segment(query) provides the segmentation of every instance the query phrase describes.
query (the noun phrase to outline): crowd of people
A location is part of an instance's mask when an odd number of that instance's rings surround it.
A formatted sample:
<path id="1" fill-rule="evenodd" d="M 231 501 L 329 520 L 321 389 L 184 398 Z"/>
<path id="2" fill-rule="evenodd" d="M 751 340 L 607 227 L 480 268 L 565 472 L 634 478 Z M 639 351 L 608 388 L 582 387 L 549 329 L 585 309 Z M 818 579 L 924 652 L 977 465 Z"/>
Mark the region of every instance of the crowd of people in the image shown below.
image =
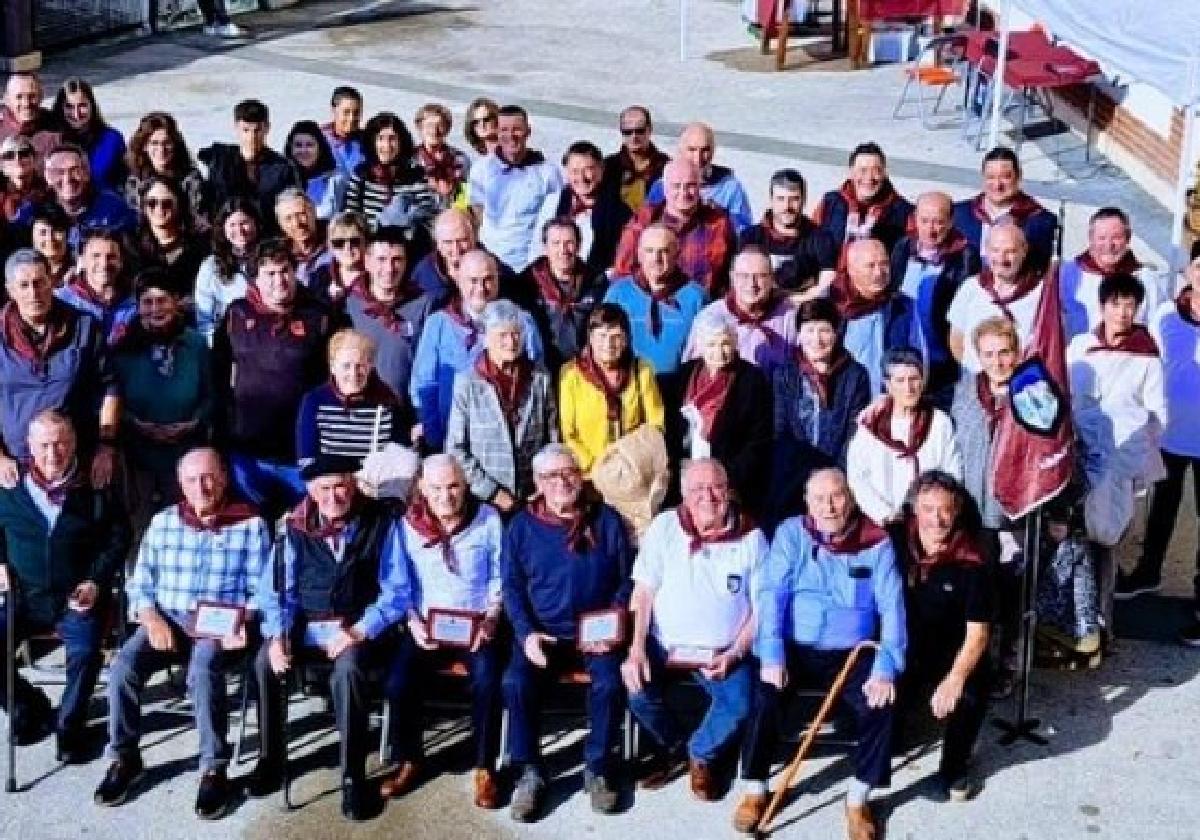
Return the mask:
<path id="1" fill-rule="evenodd" d="M 66 649 L 67 683 L 59 707 L 18 675 L 7 721 L 19 744 L 54 736 L 61 762 L 88 761 L 86 722 L 114 615 L 137 626 L 113 655 L 107 683 L 109 765 L 94 798 L 117 807 L 142 780 L 142 688 L 166 662 L 184 661 L 201 747 L 196 814 L 210 820 L 227 813 L 235 787 L 263 797 L 283 784 L 287 673 L 323 662 L 339 730 L 343 814 L 356 821 L 415 788 L 427 768 L 422 720 L 431 685 L 448 664 L 465 665 L 472 725 L 475 805 L 498 808 L 506 785 L 496 770 L 504 710 L 513 818 L 532 821 L 543 811 L 546 780 L 538 739 L 542 703 L 562 675 L 587 675 L 584 788 L 598 813 L 617 809 L 619 732 L 626 703 L 648 737 L 634 772 L 647 790 L 685 774 L 697 799 L 720 799 L 741 751 L 735 827 L 752 833 L 762 820 L 786 702 L 795 686 L 827 687 L 854 647 L 873 639 L 879 650 L 855 665 L 842 697 L 858 734 L 845 812 L 850 840 L 878 836 L 869 795 L 888 782 L 894 742 L 922 714 L 945 724 L 934 796 L 961 801 L 980 789 L 971 756 L 989 700 L 1011 689 L 1025 518 L 1005 504 L 1001 486 L 1024 480 L 996 450 L 1016 407 L 1009 381 L 1027 358 L 1060 353 L 1075 440 L 1073 481 L 1046 506 L 1039 611 L 1045 639 L 1070 655 L 1094 656 L 1112 645 L 1112 601 L 1158 590 L 1186 473 L 1200 458 L 1200 294 L 1200 248 L 1180 280 L 1147 267 L 1131 252 L 1131 220 L 1116 206 L 1090 216 L 1086 251 L 1069 260 L 1056 256 L 1059 219 L 1022 190 L 1019 157 L 1002 147 L 983 156 L 980 193 L 962 202 L 940 192 L 901 196 L 876 143 L 853 148 L 844 185 L 812 202 L 796 168 L 774 173 L 759 217 L 735 172 L 717 162 L 713 129 L 689 123 L 670 155 L 655 146 L 650 110 L 634 105 L 619 113 L 620 148 L 608 155 L 587 139 L 572 143 L 558 162 L 532 147 L 528 113 L 481 98 L 466 108 L 463 149 L 449 143 L 454 117 L 441 103 L 424 104 L 410 122 L 387 110 L 368 118 L 355 88 L 334 89 L 327 122 L 299 121 L 274 151 L 268 106 L 250 99 L 233 108 L 233 141 L 192 152 L 171 113 L 147 113 L 127 140 L 105 120 L 89 83 L 70 78 L 46 110 L 37 75 L 9 76 L 0 115 L 5 302 L 0 314 L 0 564 L 15 641 L 53 631 Z M 230 780 L 226 673 L 246 661 L 257 689 L 263 746 L 252 773 Z M 364 479 L 364 462 L 399 451 L 422 458 L 409 493 L 383 493 Z M 376 693 L 391 707 L 390 761 L 379 785 L 367 778 L 369 714 Z M 703 720 L 690 728 L 675 715 L 673 685 L 692 682 L 709 700 Z M 1150 525 L 1139 557 L 1129 536 L 1147 504 Z M 1182 639 L 1200 644 L 1199 622 Z"/>

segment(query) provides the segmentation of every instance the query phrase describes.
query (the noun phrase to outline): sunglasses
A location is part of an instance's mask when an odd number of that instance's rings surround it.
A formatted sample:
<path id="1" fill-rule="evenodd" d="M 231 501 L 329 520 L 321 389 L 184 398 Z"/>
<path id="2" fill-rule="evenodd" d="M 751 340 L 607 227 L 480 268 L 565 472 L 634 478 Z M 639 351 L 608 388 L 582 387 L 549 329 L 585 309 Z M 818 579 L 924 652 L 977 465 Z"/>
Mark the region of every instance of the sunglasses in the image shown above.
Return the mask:
<path id="1" fill-rule="evenodd" d="M 483 116 L 474 117 L 471 121 L 471 125 L 487 124 L 485 123 L 497 121 L 497 117 L 493 115 L 487 115 Z"/>
<path id="2" fill-rule="evenodd" d="M 649 126 L 639 126 L 637 127 L 621 127 L 620 132 L 622 136 L 642 136 L 649 133 Z"/>
<path id="3" fill-rule="evenodd" d="M 149 197 L 144 200 L 145 206 L 149 209 L 162 209 L 167 210 L 174 209 L 176 201 L 172 198 L 163 198 Z"/>
<path id="4" fill-rule="evenodd" d="M 28 159 L 34 157 L 34 151 L 28 148 L 16 150 L 10 150 L 0 154 L 0 160 L 9 161 L 17 159 Z"/>
<path id="5" fill-rule="evenodd" d="M 351 237 L 349 238 L 332 238 L 330 241 L 333 248 L 338 249 L 349 247 L 362 247 L 364 240 L 360 237 Z"/>

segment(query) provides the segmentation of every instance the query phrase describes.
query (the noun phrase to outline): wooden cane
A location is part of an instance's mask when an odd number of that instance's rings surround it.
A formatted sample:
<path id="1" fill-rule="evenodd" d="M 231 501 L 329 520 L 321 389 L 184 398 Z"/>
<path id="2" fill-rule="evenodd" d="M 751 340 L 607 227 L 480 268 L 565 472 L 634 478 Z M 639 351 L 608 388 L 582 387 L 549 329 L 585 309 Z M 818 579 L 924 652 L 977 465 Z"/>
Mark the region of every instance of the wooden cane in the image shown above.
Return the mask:
<path id="1" fill-rule="evenodd" d="M 757 834 L 767 834 L 771 822 L 781 806 L 784 798 L 791 787 L 819 731 L 840 695 L 861 652 L 866 649 L 878 649 L 878 643 L 868 640 L 857 644 L 847 656 L 845 663 L 827 693 L 822 704 L 807 730 L 794 758 L 785 770 L 781 784 L 776 790 L 757 828 Z"/>
<path id="2" fill-rule="evenodd" d="M 4 585 L 0 595 L 0 603 L 4 605 L 6 621 L 6 702 L 7 706 L 6 737 L 6 774 L 5 789 L 7 793 L 13 793 L 17 791 L 16 774 L 16 737 L 14 718 L 16 709 L 15 698 L 16 666 L 16 598 L 10 596 L 13 590 L 14 579 L 9 566 L 0 564 L 0 570 L 4 577 Z"/>

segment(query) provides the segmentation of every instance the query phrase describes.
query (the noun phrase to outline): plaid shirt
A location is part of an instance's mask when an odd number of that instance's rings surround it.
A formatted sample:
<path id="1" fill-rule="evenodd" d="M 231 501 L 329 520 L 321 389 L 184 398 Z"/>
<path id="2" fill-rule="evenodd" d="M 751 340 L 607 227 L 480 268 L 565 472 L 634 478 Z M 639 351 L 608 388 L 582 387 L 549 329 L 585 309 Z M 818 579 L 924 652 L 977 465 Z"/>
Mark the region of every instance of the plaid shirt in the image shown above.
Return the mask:
<path id="1" fill-rule="evenodd" d="M 223 528 L 216 532 L 195 529 L 184 524 L 176 506 L 170 506 L 154 516 L 142 540 L 134 572 L 126 587 L 131 617 L 136 618 L 141 610 L 153 606 L 167 612 L 192 612 L 199 601 L 211 601 L 244 607 L 249 603 L 263 568 L 269 561 L 272 544 L 270 531 L 265 521 L 256 517 Z"/>
<path id="2" fill-rule="evenodd" d="M 664 202 L 644 205 L 626 225 L 621 236 L 614 265 L 614 276 L 630 275 L 638 264 L 638 242 L 643 231 L 652 224 L 660 221 L 676 233 L 680 248 L 678 264 L 683 273 L 702 286 L 713 300 L 723 295 L 728 286 L 729 270 L 736 247 L 734 226 L 727 212 L 708 203 L 701 203 L 691 218 L 683 222 L 666 213 Z"/>

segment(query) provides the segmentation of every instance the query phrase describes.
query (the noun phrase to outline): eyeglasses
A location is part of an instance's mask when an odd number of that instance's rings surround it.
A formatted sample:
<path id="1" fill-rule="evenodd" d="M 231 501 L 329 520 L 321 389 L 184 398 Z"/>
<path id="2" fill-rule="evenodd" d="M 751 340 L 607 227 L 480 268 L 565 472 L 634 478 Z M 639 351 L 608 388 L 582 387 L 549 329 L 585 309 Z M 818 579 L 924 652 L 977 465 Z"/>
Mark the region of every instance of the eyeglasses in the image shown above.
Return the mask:
<path id="1" fill-rule="evenodd" d="M 638 126 L 636 127 L 621 127 L 620 132 L 624 137 L 636 136 L 642 136 L 649 133 L 649 126 Z"/>
<path id="2" fill-rule="evenodd" d="M 157 209 L 170 210 L 175 208 L 175 200 L 172 198 L 166 198 L 148 197 L 143 201 L 147 209 Z"/>
<path id="3" fill-rule="evenodd" d="M 21 148 L 23 149 L 10 150 L 0 154 L 0 160 L 9 161 L 17 159 L 28 159 L 34 157 L 34 151 L 29 148 Z"/>
<path id="4" fill-rule="evenodd" d="M 342 249 L 348 247 L 362 247 L 364 240 L 360 237 L 351 237 L 347 238 L 333 238 L 329 241 L 334 249 Z"/>
<path id="5" fill-rule="evenodd" d="M 550 471 L 538 473 L 538 477 L 545 481 L 556 481 L 560 483 L 570 483 L 579 479 L 581 475 L 581 471 L 576 468 L 573 469 L 569 468 L 554 471 Z"/>

